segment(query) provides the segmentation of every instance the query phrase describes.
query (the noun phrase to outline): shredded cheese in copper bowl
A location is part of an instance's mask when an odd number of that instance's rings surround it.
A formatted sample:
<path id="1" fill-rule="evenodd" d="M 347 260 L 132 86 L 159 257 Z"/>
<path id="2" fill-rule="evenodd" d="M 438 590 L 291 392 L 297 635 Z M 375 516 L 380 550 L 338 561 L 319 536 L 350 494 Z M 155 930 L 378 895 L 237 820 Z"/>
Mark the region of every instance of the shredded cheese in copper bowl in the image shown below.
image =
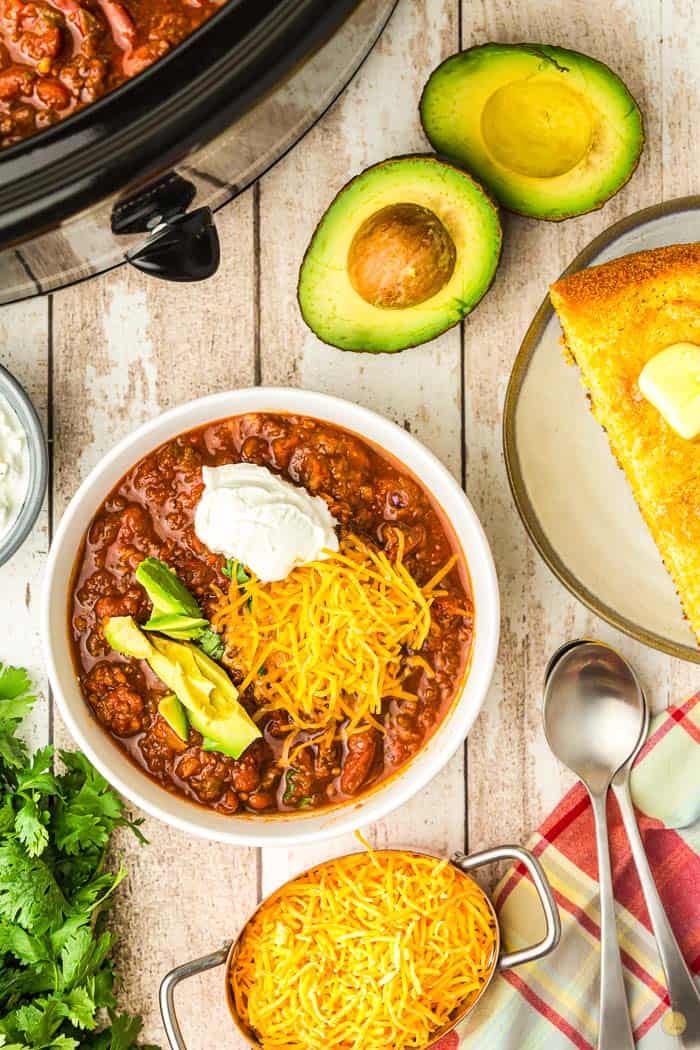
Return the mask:
<path id="1" fill-rule="evenodd" d="M 232 953 L 229 973 L 235 1014 L 263 1050 L 421 1050 L 468 1011 L 488 983 L 495 968 L 499 939 L 493 908 L 478 884 L 447 861 L 408 851 L 384 850 L 353 854 L 322 864 L 286 884 L 263 903 L 245 928 Z"/>

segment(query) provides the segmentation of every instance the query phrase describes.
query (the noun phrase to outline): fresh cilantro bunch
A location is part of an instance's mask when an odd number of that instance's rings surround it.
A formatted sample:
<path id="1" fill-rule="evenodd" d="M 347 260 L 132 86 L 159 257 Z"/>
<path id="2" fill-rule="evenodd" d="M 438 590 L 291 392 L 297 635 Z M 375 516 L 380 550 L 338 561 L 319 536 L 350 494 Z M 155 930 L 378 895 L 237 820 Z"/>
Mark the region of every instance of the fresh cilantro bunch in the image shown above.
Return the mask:
<path id="1" fill-rule="evenodd" d="M 116 1013 L 113 972 L 109 957 L 114 937 L 104 929 L 104 914 L 115 889 L 127 873 L 121 868 L 114 873 L 105 869 L 105 853 L 113 830 L 128 825 L 143 842 L 136 822 L 130 820 L 121 801 L 80 753 L 60 751 L 64 772 L 53 772 L 54 750 L 47 746 L 30 757 L 24 744 L 15 733 L 35 701 L 27 671 L 0 663 L 0 1047 L 4 1050 L 134 1050 L 142 1026 L 140 1018 Z"/>

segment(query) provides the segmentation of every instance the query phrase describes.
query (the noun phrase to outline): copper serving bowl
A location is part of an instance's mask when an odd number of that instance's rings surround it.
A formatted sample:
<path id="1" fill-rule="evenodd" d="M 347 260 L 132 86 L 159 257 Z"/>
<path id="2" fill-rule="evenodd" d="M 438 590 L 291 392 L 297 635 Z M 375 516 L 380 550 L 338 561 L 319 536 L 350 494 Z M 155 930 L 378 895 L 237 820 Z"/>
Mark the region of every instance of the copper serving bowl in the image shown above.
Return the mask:
<path id="1" fill-rule="evenodd" d="M 517 846 L 500 846 L 468 856 L 459 852 L 450 857 L 450 863 L 483 894 L 494 922 L 495 938 L 491 967 L 484 985 L 478 994 L 469 998 L 455 1013 L 449 1022 L 436 1032 L 431 1041 L 422 1050 L 427 1050 L 468 1017 L 486 992 L 496 973 L 540 959 L 550 953 L 558 944 L 561 933 L 559 913 L 550 887 L 540 863 L 529 851 Z M 506 860 L 522 864 L 530 875 L 542 906 L 546 927 L 545 935 L 537 944 L 509 953 L 502 952 L 500 928 L 494 905 L 469 873 L 478 867 Z M 175 1012 L 174 991 L 180 982 L 192 976 L 225 964 L 225 981 L 224 992 L 234 1026 L 249 1045 L 256 1050 L 262 1050 L 262 1045 L 238 1014 L 232 989 L 232 978 L 235 968 L 241 939 L 247 923 L 239 931 L 237 938 L 211 954 L 180 965 L 165 976 L 160 986 L 160 1007 L 166 1033 L 172 1050 L 188 1050 Z M 417 850 L 395 848 L 374 851 L 378 857 L 389 852 L 409 853 L 417 857 L 432 857 L 440 860 L 439 855 Z M 316 865 L 288 882 L 293 882 L 310 872 L 334 863 L 340 858 L 335 858 L 322 864 Z M 274 894 L 263 900 L 248 921 L 252 919 Z"/>

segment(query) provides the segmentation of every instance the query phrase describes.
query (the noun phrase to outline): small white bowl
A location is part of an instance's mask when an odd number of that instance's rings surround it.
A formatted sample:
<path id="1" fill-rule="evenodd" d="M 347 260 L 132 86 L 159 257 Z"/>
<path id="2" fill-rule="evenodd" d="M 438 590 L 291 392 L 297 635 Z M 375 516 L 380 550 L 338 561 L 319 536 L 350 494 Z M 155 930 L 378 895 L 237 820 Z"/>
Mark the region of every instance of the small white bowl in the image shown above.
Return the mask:
<path id="1" fill-rule="evenodd" d="M 15 377 L 4 367 L 0 366 L 0 397 L 5 399 L 10 410 L 16 417 L 24 433 L 27 458 L 27 483 L 21 506 L 14 517 L 9 521 L 6 531 L 0 539 L 0 566 L 9 561 L 25 542 L 31 533 L 43 505 L 48 482 L 48 457 L 46 439 L 36 410 L 27 392 Z"/>
<path id="2" fill-rule="evenodd" d="M 384 817 L 418 792 L 441 770 L 465 739 L 485 699 L 495 665 L 499 635 L 499 599 L 497 578 L 489 545 L 476 514 L 459 485 L 436 457 L 406 431 L 375 413 L 350 402 L 310 391 L 270 388 L 250 388 L 211 395 L 170 410 L 123 439 L 87 477 L 68 506 L 51 547 L 42 602 L 42 636 L 49 677 L 62 717 L 86 756 L 118 791 L 151 815 L 186 832 L 210 839 L 239 845 L 288 846 L 331 838 Z M 306 415 L 347 428 L 389 452 L 416 476 L 442 508 L 464 552 L 470 573 L 475 611 L 475 627 L 470 672 L 449 714 L 428 743 L 404 769 L 363 798 L 329 810 L 289 816 L 226 816 L 169 793 L 140 771 L 99 725 L 81 693 L 73 661 L 68 618 L 70 578 L 80 544 L 100 504 L 128 470 L 147 453 L 177 435 L 222 418 L 249 412 L 280 412 Z"/>

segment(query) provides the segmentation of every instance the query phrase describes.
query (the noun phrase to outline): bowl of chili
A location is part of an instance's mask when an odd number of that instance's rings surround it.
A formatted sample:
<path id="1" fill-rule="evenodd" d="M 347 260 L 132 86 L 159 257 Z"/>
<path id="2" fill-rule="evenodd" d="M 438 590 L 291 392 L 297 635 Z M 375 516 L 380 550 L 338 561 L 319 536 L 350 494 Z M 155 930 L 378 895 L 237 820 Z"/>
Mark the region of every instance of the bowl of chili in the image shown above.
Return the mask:
<path id="1" fill-rule="evenodd" d="M 382 416 L 347 401 L 309 391 L 253 388 L 212 395 L 168 411 L 121 441 L 83 482 L 64 514 L 51 549 L 43 597 L 42 634 L 52 688 L 68 728 L 95 765 L 117 789 L 152 815 L 191 834 L 238 844 L 289 845 L 331 837 L 381 818 L 422 789 L 461 746 L 483 703 L 494 670 L 499 635 L 498 585 L 488 542 L 470 502 L 449 472 L 415 437 Z M 212 745 L 193 723 L 188 740 L 179 740 L 161 714 L 165 688 L 148 663 L 113 651 L 105 637 L 105 624 L 117 618 L 148 627 L 154 610 L 135 572 L 146 557 L 164 561 L 190 592 L 221 641 L 221 659 L 257 738 L 237 757 Z M 192 521 L 203 490 L 202 469 L 243 462 L 263 467 L 325 501 L 337 523 L 339 552 L 297 569 L 277 584 L 230 578 L 232 565 L 198 541 Z M 333 709 L 327 683 L 343 675 L 343 658 L 358 701 L 353 709 L 344 695 Z M 320 628 L 335 664 L 314 677 L 317 618 L 327 616 Z M 244 666 L 257 630 L 266 634 L 266 652 Z M 310 610 L 307 594 L 320 586 L 329 597 Z M 293 694 L 314 691 L 314 706 L 303 711 Z M 349 653 L 347 621 L 363 643 Z M 264 610 L 280 606 L 286 614 L 272 617 Z M 392 612 L 376 615 L 375 601 Z M 359 654 L 368 650 L 366 674 Z"/>

